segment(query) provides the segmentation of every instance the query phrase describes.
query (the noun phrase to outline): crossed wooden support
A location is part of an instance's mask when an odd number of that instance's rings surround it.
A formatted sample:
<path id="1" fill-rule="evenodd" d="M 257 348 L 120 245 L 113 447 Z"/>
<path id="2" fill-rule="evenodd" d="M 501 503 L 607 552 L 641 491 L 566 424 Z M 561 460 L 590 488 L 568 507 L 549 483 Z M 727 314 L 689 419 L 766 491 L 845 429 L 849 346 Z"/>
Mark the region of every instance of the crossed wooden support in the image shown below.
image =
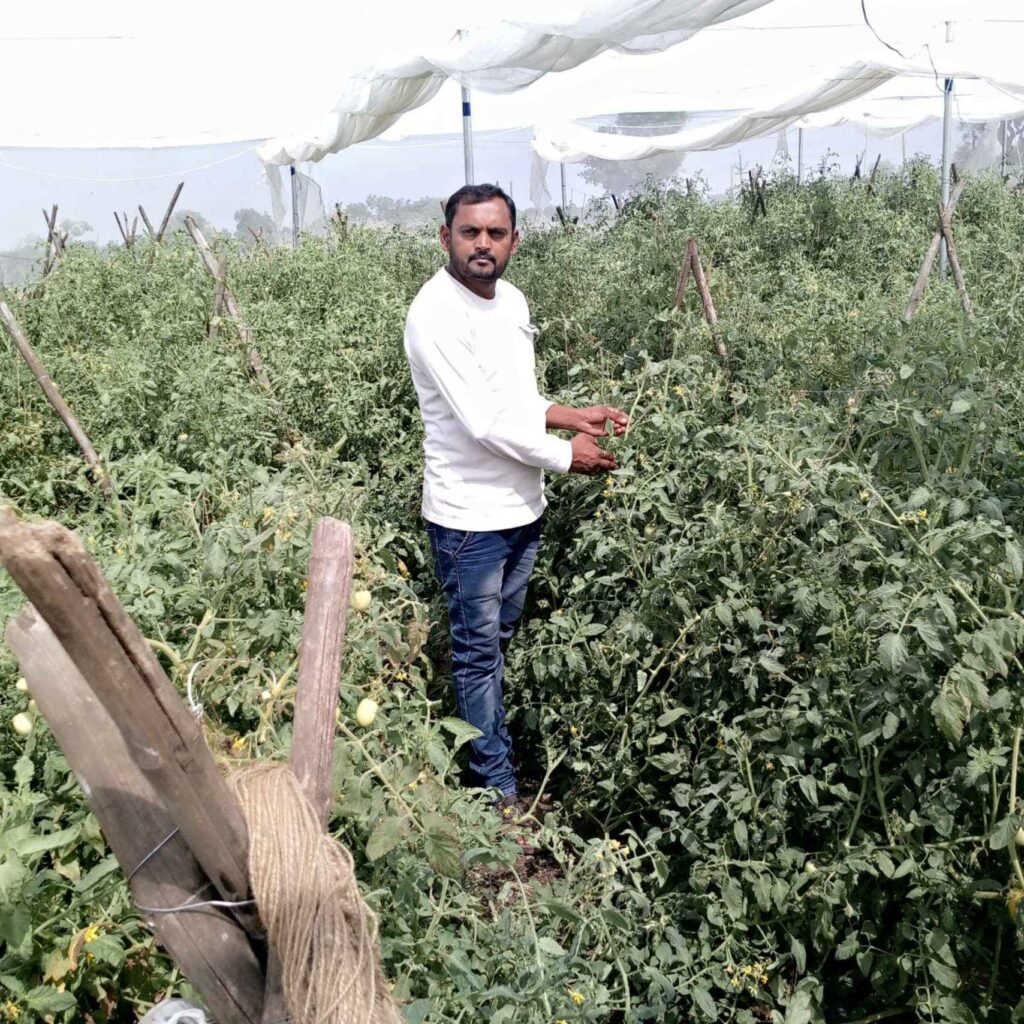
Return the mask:
<path id="1" fill-rule="evenodd" d="M 940 248 L 941 241 L 945 239 L 949 262 L 964 312 L 969 318 L 973 318 L 973 311 L 958 256 L 951 225 L 951 219 L 967 180 L 961 176 L 956 182 L 948 204 L 938 203 L 938 223 L 921 265 L 918 276 L 904 312 L 904 319 L 908 324 L 912 320 L 923 297 L 927 282 Z"/>
<path id="2" fill-rule="evenodd" d="M 227 1024 L 255 1024 L 285 1017 L 279 976 L 249 891 L 247 825 L 204 741 L 201 724 L 184 704 L 150 648 L 76 535 L 55 523 L 23 523 L 8 509 L 0 509 L 0 560 L 31 603 L 7 625 L 6 635 L 32 694 L 76 776 L 129 883 L 140 912 L 218 1020 Z M 334 721 L 353 560 L 349 525 L 326 517 L 317 522 L 310 565 L 296 699 L 291 766 L 322 823 L 329 810 Z"/>
<path id="3" fill-rule="evenodd" d="M 718 319 L 714 304 L 700 257 L 695 239 L 690 237 L 687 242 L 672 308 L 681 309 L 685 296 L 685 291 L 691 272 L 700 297 L 705 318 L 710 327 L 717 353 L 723 363 L 728 361 L 728 351 L 717 328 Z"/>

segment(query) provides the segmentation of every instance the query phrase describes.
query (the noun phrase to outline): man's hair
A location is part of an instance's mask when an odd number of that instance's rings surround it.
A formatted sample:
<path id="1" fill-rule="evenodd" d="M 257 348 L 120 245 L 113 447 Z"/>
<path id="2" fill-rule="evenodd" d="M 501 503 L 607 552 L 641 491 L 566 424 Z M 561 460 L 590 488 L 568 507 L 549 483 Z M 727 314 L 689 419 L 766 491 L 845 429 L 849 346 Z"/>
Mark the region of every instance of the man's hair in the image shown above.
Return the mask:
<path id="1" fill-rule="evenodd" d="M 459 189 L 450 196 L 445 205 L 445 223 L 451 229 L 458 206 L 463 203 L 474 204 L 485 202 L 497 198 L 504 200 L 508 207 L 513 231 L 516 226 L 516 209 L 514 200 L 497 185 L 489 184 L 467 185 Z"/>

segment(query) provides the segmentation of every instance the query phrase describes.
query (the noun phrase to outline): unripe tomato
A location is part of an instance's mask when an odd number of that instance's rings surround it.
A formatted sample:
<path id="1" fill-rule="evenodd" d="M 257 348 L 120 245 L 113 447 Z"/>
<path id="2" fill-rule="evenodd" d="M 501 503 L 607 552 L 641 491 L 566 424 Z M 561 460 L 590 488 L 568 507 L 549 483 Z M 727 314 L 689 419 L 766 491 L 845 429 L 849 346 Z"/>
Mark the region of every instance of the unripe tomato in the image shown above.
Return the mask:
<path id="1" fill-rule="evenodd" d="M 364 728 L 369 728 L 373 723 L 376 717 L 379 707 L 376 701 L 369 698 L 363 698 L 358 705 L 356 710 L 355 717 L 359 725 Z"/>
<path id="2" fill-rule="evenodd" d="M 32 718 L 28 713 L 22 712 L 13 716 L 11 720 L 11 726 L 13 730 L 17 735 L 25 737 L 29 736 L 33 730 L 34 723 Z"/>
<path id="3" fill-rule="evenodd" d="M 365 590 L 357 590 L 352 593 L 350 597 L 350 604 L 353 609 L 359 612 L 365 612 L 370 606 L 372 599 L 371 591 Z"/>

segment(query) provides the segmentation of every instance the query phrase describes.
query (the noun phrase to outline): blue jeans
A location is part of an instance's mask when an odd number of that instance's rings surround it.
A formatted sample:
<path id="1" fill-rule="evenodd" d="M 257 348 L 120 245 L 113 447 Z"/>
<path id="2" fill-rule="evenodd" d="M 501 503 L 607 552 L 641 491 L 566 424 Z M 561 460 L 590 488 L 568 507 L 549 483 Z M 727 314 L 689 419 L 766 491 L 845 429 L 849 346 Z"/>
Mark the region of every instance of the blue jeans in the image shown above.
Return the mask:
<path id="1" fill-rule="evenodd" d="M 427 523 L 437 576 L 447 596 L 451 635 L 453 681 L 459 717 L 479 729 L 483 735 L 471 742 L 470 766 L 484 787 L 498 789 L 505 795 L 516 795 L 517 789 L 512 762 L 512 742 L 506 725 L 503 697 L 505 651 L 523 610 L 529 578 L 534 565 L 541 529 L 541 519 L 526 526 L 494 531 L 462 531 Z"/>

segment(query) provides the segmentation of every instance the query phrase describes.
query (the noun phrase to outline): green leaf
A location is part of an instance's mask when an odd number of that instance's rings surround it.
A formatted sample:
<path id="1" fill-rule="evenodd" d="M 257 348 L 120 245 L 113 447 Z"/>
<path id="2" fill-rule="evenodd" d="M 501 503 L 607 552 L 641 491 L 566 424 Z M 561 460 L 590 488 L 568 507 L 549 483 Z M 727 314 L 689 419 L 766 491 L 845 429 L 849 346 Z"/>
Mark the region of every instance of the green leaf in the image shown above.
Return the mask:
<path id="1" fill-rule="evenodd" d="M 447 822 L 435 816 L 430 816 L 425 841 L 425 852 L 429 863 L 439 874 L 451 878 L 460 878 L 462 873 L 461 851 L 458 839 L 452 826 Z"/>
<path id="2" fill-rule="evenodd" d="M 933 496 L 930 489 L 924 486 L 920 486 L 915 489 L 907 500 L 905 508 L 909 510 L 914 510 L 926 506 Z"/>
<path id="3" fill-rule="evenodd" d="M 958 743 L 962 736 L 969 714 L 969 706 L 966 700 L 945 681 L 931 705 L 931 711 L 939 729 L 948 740 L 953 743 Z"/>
<path id="4" fill-rule="evenodd" d="M 794 958 L 796 969 L 798 974 L 803 974 L 806 970 L 806 949 L 803 943 L 799 939 L 794 936 L 791 940 L 791 952 Z"/>
<path id="5" fill-rule="evenodd" d="M 744 909 L 744 902 L 742 889 L 737 881 L 731 878 L 726 881 L 722 888 L 722 895 L 728 912 L 733 919 L 737 920 L 742 917 Z"/>
<path id="6" fill-rule="evenodd" d="M 701 985 L 693 989 L 692 995 L 695 1004 L 705 1016 L 712 1020 L 718 1019 L 718 1009 L 715 1001 L 708 990 Z"/>
<path id="7" fill-rule="evenodd" d="M 365 854 L 368 860 L 373 861 L 385 855 L 397 846 L 409 835 L 409 820 L 405 817 L 391 816 L 380 820 L 372 831 L 365 848 Z"/>
<path id="8" fill-rule="evenodd" d="M 482 732 L 476 727 L 457 718 L 447 717 L 440 720 L 438 724 L 444 729 L 453 735 L 454 739 L 453 749 L 457 750 L 466 743 L 482 736 Z"/>
<path id="9" fill-rule="evenodd" d="M 615 927 L 625 929 L 629 929 L 629 923 L 625 917 L 617 910 L 613 907 L 609 906 L 603 906 L 600 910 L 601 917 L 609 924 Z"/>
<path id="10" fill-rule="evenodd" d="M 657 724 L 659 728 L 664 728 L 673 723 L 681 717 L 688 714 L 689 710 L 686 708 L 677 707 L 670 710 L 661 715 L 657 720 Z"/>
<path id="11" fill-rule="evenodd" d="M 895 673 L 900 672 L 908 657 L 906 642 L 900 634 L 890 632 L 884 635 L 879 642 L 879 654 L 882 665 L 889 671 Z"/>
<path id="12" fill-rule="evenodd" d="M 29 990 L 24 997 L 28 1007 L 42 1014 L 56 1014 L 70 1009 L 76 1005 L 76 999 L 73 994 L 65 991 L 61 992 L 49 985 L 42 985 Z"/>
<path id="13" fill-rule="evenodd" d="M 759 659 L 759 664 L 771 674 L 783 674 L 785 670 L 784 666 L 776 659 L 767 654 L 762 654 Z"/>
<path id="14" fill-rule="evenodd" d="M 70 845 L 78 841 L 80 837 L 80 828 L 74 827 L 43 835 L 35 835 L 17 844 L 16 851 L 20 856 L 25 857 Z"/>
<path id="15" fill-rule="evenodd" d="M 564 957 L 568 955 L 565 949 L 554 939 L 547 936 L 543 936 L 538 939 L 537 944 L 538 948 L 543 952 L 549 955 L 557 958 Z"/>
<path id="16" fill-rule="evenodd" d="M 954 990 L 958 988 L 960 983 L 960 977 L 956 970 L 937 958 L 930 958 L 927 965 L 929 972 L 935 981 L 947 989 Z"/>
<path id="17" fill-rule="evenodd" d="M 811 1024 L 814 1018 L 811 994 L 807 990 L 801 989 L 794 994 L 787 1005 L 783 1024 Z"/>
<path id="18" fill-rule="evenodd" d="M 961 415 L 970 411 L 972 407 L 972 403 L 964 399 L 956 399 L 951 404 L 949 410 L 949 415 Z"/>

